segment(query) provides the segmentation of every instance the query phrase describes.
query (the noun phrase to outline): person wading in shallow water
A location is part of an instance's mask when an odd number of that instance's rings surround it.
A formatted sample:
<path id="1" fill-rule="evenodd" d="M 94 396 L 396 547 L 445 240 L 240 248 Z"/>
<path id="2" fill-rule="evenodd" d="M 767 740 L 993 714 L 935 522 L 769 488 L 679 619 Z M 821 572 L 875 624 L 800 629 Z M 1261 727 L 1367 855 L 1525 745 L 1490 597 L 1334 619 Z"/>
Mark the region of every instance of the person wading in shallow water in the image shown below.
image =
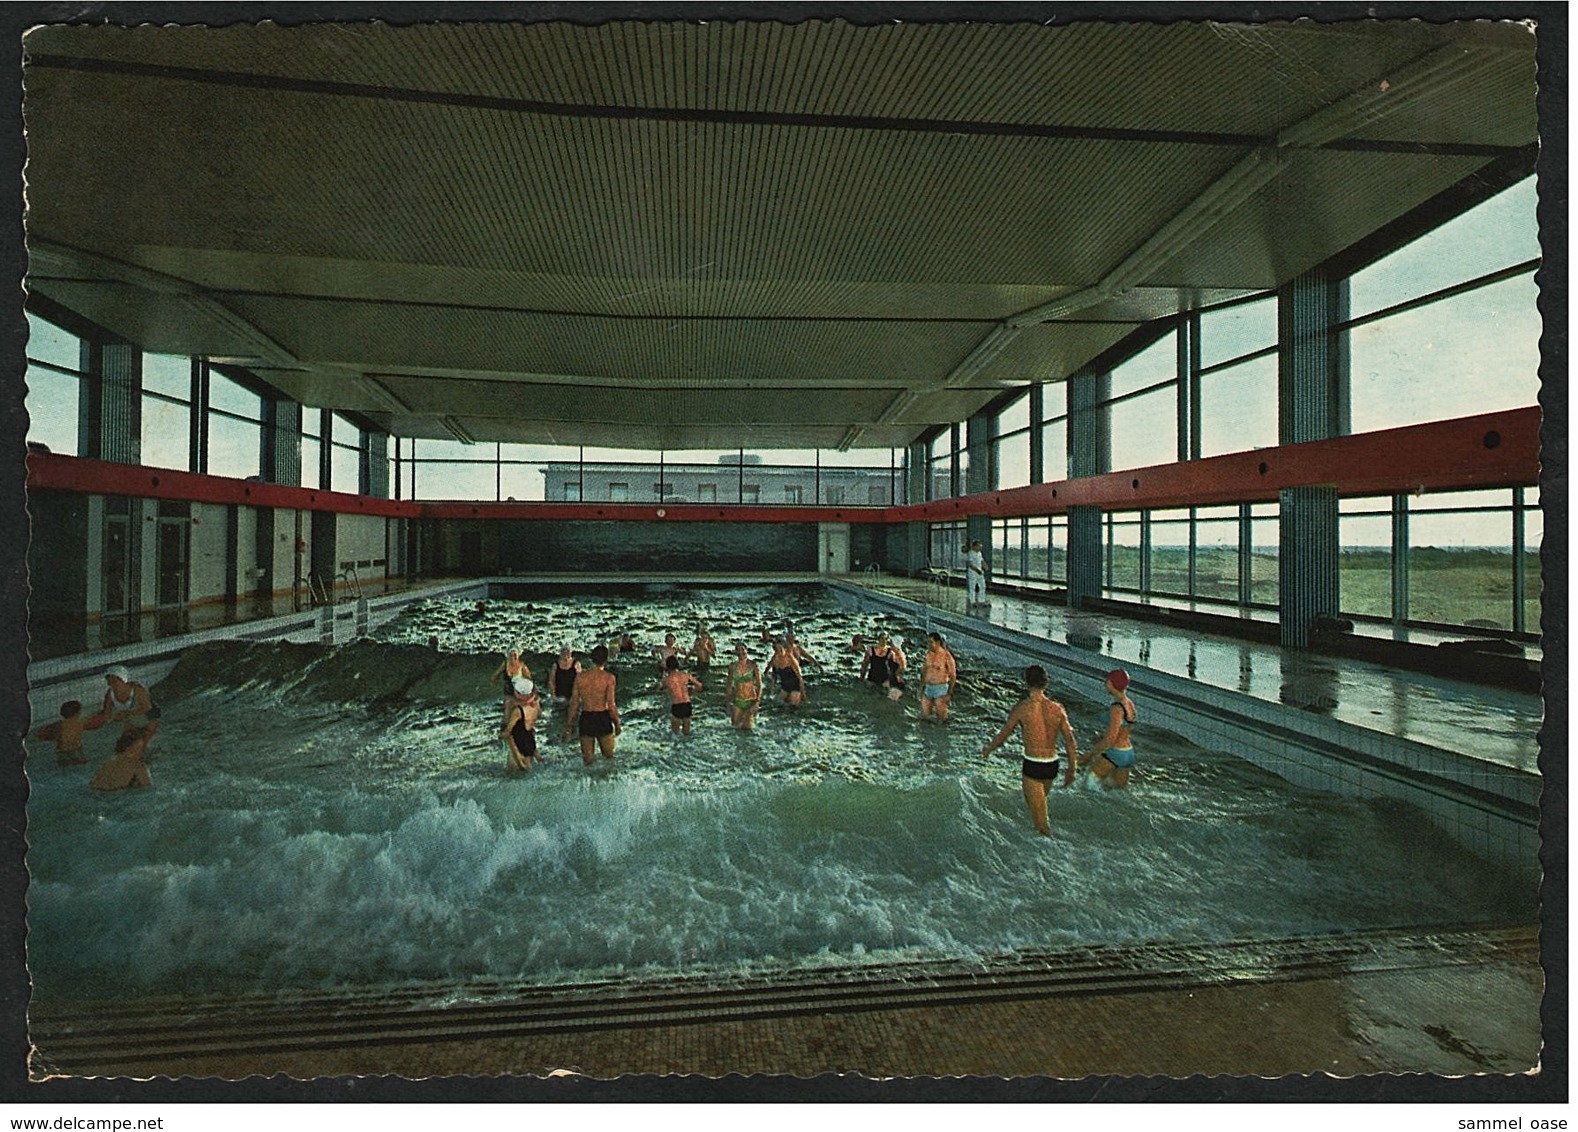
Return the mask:
<path id="1" fill-rule="evenodd" d="M 510 698 L 506 701 L 505 719 L 501 733 L 509 752 L 508 766 L 516 770 L 530 770 L 539 758 L 535 732 L 536 725 L 541 713 L 540 695 L 532 681 L 524 676 L 517 676 L 512 681 Z"/>
<path id="2" fill-rule="evenodd" d="M 1024 747 L 1022 766 L 1022 790 L 1035 828 L 1042 836 L 1051 836 L 1047 807 L 1048 785 L 1056 780 L 1059 768 L 1057 744 L 1061 738 L 1067 759 L 1063 783 L 1065 787 L 1071 785 L 1078 756 L 1076 741 L 1063 706 L 1045 695 L 1047 676 L 1042 666 L 1033 665 L 1025 668 L 1024 677 L 1029 693 L 1012 711 L 1005 725 L 983 749 L 982 754 L 989 755 L 1006 741 L 1016 728 L 1020 728 Z"/>
<path id="3" fill-rule="evenodd" d="M 736 660 L 730 667 L 726 689 L 731 715 L 731 725 L 743 730 L 751 730 L 760 704 L 762 685 L 760 670 L 756 662 L 750 658 L 747 647 L 743 642 L 736 645 Z"/>
<path id="4" fill-rule="evenodd" d="M 606 646 L 600 645 L 592 650 L 591 656 L 594 666 L 591 670 L 582 672 L 575 682 L 567 712 L 565 728 L 560 738 L 568 740 L 572 725 L 579 723 L 580 748 L 584 764 L 593 765 L 599 747 L 604 758 L 613 758 L 617 737 L 621 731 L 616 700 L 617 678 L 605 669 L 610 655 Z"/>
<path id="5" fill-rule="evenodd" d="M 1126 692 L 1131 679 L 1125 670 L 1119 669 L 1108 674 L 1104 683 L 1112 702 L 1109 708 L 1109 721 L 1107 730 L 1080 761 L 1080 766 L 1090 765 L 1104 788 L 1121 789 L 1126 787 L 1135 759 L 1130 730 L 1136 719 L 1136 708 Z"/>

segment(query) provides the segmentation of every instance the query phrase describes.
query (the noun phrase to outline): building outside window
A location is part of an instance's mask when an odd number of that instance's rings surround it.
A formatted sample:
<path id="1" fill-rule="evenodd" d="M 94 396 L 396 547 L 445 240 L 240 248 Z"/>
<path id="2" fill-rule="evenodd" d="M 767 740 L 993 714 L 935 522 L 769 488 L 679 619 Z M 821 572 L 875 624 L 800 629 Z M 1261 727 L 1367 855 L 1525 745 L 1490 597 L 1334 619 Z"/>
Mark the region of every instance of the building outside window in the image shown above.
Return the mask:
<path id="1" fill-rule="evenodd" d="M 577 481 L 571 481 L 562 484 L 562 500 L 572 502 L 579 502 L 581 499 L 581 484 Z"/>
<path id="2" fill-rule="evenodd" d="M 625 482 L 609 482 L 608 487 L 608 498 L 610 502 L 626 502 L 629 498 L 629 484 Z"/>
<path id="3" fill-rule="evenodd" d="M 783 490 L 784 492 L 784 500 L 785 504 L 798 505 L 802 502 L 803 492 L 801 485 L 785 485 Z"/>
<path id="4" fill-rule="evenodd" d="M 697 485 L 697 494 L 696 498 L 699 503 L 717 503 L 717 485 L 713 483 L 702 483 Z"/>

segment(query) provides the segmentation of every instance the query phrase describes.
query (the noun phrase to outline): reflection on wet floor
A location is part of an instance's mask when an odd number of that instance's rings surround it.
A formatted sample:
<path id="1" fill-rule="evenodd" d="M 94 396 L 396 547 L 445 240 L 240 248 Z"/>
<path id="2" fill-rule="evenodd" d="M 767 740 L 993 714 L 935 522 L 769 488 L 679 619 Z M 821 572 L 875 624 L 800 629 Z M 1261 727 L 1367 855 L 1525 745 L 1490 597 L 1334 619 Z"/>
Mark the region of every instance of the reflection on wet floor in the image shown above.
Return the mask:
<path id="1" fill-rule="evenodd" d="M 993 624 L 1227 690 L 1335 718 L 1343 722 L 1531 772 L 1538 771 L 1538 732 L 1544 712 L 1540 697 L 1503 688 L 1438 677 L 1349 658 L 1336 658 L 1098 612 L 1076 611 L 1028 598 L 995 593 L 985 617 Z M 935 587 L 914 586 L 904 591 L 902 579 L 882 578 L 879 587 L 917 601 L 938 600 Z M 943 602 L 956 596 L 944 591 Z"/>

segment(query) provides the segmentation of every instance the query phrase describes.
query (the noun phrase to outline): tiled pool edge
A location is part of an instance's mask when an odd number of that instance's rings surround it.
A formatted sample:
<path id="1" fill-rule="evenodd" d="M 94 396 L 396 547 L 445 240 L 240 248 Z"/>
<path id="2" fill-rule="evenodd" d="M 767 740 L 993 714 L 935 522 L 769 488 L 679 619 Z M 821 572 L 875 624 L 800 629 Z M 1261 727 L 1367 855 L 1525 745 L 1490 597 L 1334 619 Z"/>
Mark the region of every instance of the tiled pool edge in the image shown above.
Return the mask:
<path id="1" fill-rule="evenodd" d="M 1528 863 L 1538 859 L 1541 777 L 1296 708 L 1283 706 L 1125 661 L 1143 691 L 1147 717 L 1203 748 L 1236 755 L 1296 785 L 1356 797 L 1384 796 L 1413 804 L 1465 848 L 1489 860 Z M 1099 690 L 1114 661 L 1100 652 L 1078 648 L 857 585 L 826 579 L 823 584 L 855 601 L 902 613 L 997 661 L 1016 668 L 1031 659 L 1048 661 L 1056 683 Z"/>

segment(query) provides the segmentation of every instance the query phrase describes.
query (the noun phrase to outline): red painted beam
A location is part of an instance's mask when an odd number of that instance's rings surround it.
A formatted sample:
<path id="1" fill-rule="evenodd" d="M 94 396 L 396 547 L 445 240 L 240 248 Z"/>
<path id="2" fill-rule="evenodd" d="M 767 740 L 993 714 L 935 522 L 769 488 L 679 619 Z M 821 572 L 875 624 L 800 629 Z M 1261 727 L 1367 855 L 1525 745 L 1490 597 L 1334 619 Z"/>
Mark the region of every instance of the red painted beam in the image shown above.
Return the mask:
<path id="1" fill-rule="evenodd" d="M 80 493 L 347 513 L 397 517 L 418 517 L 420 504 L 308 488 L 292 487 L 169 469 L 154 468 L 55 454 L 27 453 L 28 490 L 56 490 Z"/>
<path id="2" fill-rule="evenodd" d="M 1525 408 L 1375 432 L 915 504 L 889 507 L 517 502 L 399 501 L 43 453 L 28 453 L 28 488 L 33 489 L 412 518 L 583 521 L 713 521 L 781 523 L 942 521 L 973 515 L 1008 517 L 1064 513 L 1070 506 L 1089 505 L 1116 511 L 1275 500 L 1282 488 L 1331 484 L 1346 496 L 1530 485 L 1538 482 L 1540 410 Z"/>
<path id="3" fill-rule="evenodd" d="M 974 514 L 1007 517 L 1064 513 L 1070 506 L 1087 505 L 1118 511 L 1275 500 L 1280 489 L 1332 484 L 1344 497 L 1528 485 L 1538 482 L 1540 409 L 1531 407 L 1294 445 L 1110 473 L 1083 478 L 890 508 L 886 517 L 891 521 L 944 521 Z"/>

